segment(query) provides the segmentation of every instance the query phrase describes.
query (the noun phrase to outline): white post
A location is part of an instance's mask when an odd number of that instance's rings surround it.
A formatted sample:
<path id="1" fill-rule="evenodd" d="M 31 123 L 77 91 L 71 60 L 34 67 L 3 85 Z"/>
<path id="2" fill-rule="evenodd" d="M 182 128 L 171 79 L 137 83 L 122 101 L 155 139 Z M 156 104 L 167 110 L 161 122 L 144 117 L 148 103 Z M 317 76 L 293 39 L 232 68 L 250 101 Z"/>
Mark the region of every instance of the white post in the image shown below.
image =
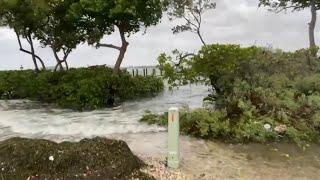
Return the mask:
<path id="1" fill-rule="evenodd" d="M 169 109 L 168 118 L 168 151 L 167 164 L 169 168 L 171 168 L 175 169 L 179 168 L 180 155 L 179 150 L 179 109 L 175 107 L 173 107 Z"/>

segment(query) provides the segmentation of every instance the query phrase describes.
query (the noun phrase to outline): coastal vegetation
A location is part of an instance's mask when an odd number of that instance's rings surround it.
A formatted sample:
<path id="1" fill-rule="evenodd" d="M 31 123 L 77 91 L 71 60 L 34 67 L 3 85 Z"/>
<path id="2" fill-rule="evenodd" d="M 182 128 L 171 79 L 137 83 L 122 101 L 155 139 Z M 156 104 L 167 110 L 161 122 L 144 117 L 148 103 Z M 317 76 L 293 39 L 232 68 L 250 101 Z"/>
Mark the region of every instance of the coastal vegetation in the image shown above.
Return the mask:
<path id="1" fill-rule="evenodd" d="M 15 32 L 20 51 L 30 55 L 34 66 L 35 73 L 32 71 L 9 71 L 0 73 L 0 99 L 18 99 L 25 98 L 47 103 L 53 103 L 62 108 L 67 108 L 79 110 L 90 110 L 112 106 L 122 101 L 157 94 L 163 89 L 163 83 L 159 78 L 151 77 L 132 77 L 121 70 L 121 65 L 125 56 L 126 51 L 129 45 L 127 38 L 131 35 L 149 27 L 159 23 L 164 9 L 164 5 L 160 0 L 108 1 L 100 0 L 96 1 L 86 0 L 66 0 L 62 1 L 50 0 L 39 0 L 35 1 L 31 0 L 0 0 L 0 26 L 8 27 Z M 70 69 L 68 62 L 70 55 L 78 46 L 83 43 L 87 43 L 97 48 L 104 47 L 112 48 L 119 51 L 119 55 L 116 60 L 113 72 L 108 68 L 90 68 Z M 54 72 L 46 71 L 46 59 L 42 59 L 37 53 L 35 49 L 35 41 L 39 42 L 41 47 L 50 49 L 56 61 Z M 121 45 L 114 45 L 109 43 L 101 42 L 118 29 L 121 40 Z M 28 43 L 23 43 L 24 39 Z"/>
<path id="2" fill-rule="evenodd" d="M 159 58 L 159 66 L 164 72 L 164 78 L 168 80 L 172 88 L 190 83 L 201 82 L 212 87 L 212 93 L 204 100 L 211 103 L 216 107 L 211 109 L 201 109 L 188 111 L 182 110 L 181 119 L 181 128 L 183 133 L 203 138 L 230 140 L 236 142 L 267 142 L 287 139 L 303 146 L 308 142 L 320 143 L 320 126 L 319 122 L 320 106 L 320 61 L 308 50 L 299 50 L 295 52 L 287 52 L 272 49 L 255 47 L 241 47 L 237 45 L 228 45 L 214 44 L 204 46 L 196 56 L 182 59 L 163 54 Z M 166 125 L 167 115 L 156 115 L 149 113 L 141 120 L 145 122 Z M 180 62 L 173 62 L 176 58 Z"/>
<path id="3" fill-rule="evenodd" d="M 126 100 L 131 100 L 139 98 L 153 96 L 159 93 L 163 90 L 164 86 L 162 79 L 154 76 L 146 76 L 148 77 L 137 76 L 133 77 L 129 74 L 125 72 L 114 74 L 111 68 L 101 66 L 99 67 L 72 69 L 65 71 L 58 72 L 44 71 L 36 74 L 33 70 L 19 71 L 4 71 L 0 72 L 0 99 L 4 99 L 8 100 L 13 99 L 28 99 L 45 103 L 53 103 L 59 107 L 77 110 L 91 110 L 113 106 L 118 104 Z"/>
<path id="4" fill-rule="evenodd" d="M 115 106 L 125 101 L 154 96 L 162 92 L 164 88 L 164 81 L 168 83 L 169 89 L 174 89 L 187 84 L 202 83 L 210 86 L 210 93 L 203 101 L 211 106 L 196 109 L 180 108 L 180 129 L 183 134 L 205 139 L 239 143 L 257 142 L 262 143 L 285 141 L 293 142 L 304 149 L 311 143 L 320 143 L 320 61 L 317 55 L 318 49 L 315 38 L 316 13 L 320 6 L 317 0 L 257 0 L 257 7 L 265 6 L 278 13 L 289 9 L 296 11 L 311 8 L 311 20 L 309 24 L 309 48 L 290 52 L 277 49 L 253 46 L 247 47 L 231 44 L 212 44 L 206 39 L 202 29 L 204 13 L 218 9 L 217 4 L 210 0 L 0 0 L 0 27 L 7 27 L 15 33 L 18 47 L 21 52 L 30 55 L 35 70 L 0 71 L 0 100 L 27 99 L 51 104 L 56 107 L 82 111 L 87 111 Z M 5 179 L 127 179 L 135 178 L 144 179 L 154 179 L 139 171 L 145 164 L 132 153 L 125 142 L 102 138 L 84 139 L 79 142 L 67 142 L 57 143 L 45 140 L 37 140 L 18 138 L 12 138 L 0 142 L 0 178 Z M 182 52 L 176 49 L 170 54 L 160 54 L 158 58 L 158 66 L 163 77 L 149 76 L 131 76 L 122 66 L 129 44 L 129 37 L 140 32 L 146 32 L 147 28 L 159 24 L 165 12 L 171 21 L 178 19 L 182 23 L 171 28 L 173 33 L 191 32 L 198 36 L 202 46 L 198 53 Z M 114 67 L 98 66 L 77 69 L 69 66 L 70 55 L 80 45 L 85 43 L 95 48 L 110 48 L 118 51 Z M 168 113 L 156 114 L 148 112 L 142 117 L 141 122 L 163 126 L 168 126 Z M 41 58 L 34 47 L 37 43 L 51 51 L 55 62 L 54 68 L 51 72 L 47 66 L 48 59 Z M 109 41 L 116 32 L 121 44 L 115 44 Z M 126 128 L 126 125 L 117 127 Z"/>

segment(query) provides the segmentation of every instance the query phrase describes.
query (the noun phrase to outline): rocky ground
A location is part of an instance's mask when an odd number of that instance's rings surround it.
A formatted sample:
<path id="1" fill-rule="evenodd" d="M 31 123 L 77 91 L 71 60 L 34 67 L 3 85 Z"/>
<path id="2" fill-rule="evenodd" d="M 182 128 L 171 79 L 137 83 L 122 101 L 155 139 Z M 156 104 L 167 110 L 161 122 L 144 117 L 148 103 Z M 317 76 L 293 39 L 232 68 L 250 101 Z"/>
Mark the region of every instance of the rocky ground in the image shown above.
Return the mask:
<path id="1" fill-rule="evenodd" d="M 130 149 L 124 141 L 114 140 L 103 138 L 84 139 L 79 142 L 68 142 L 56 143 L 51 141 L 36 139 L 14 138 L 0 142 L 0 179 L 9 180 L 22 179 L 35 180 L 78 179 L 100 180 L 116 179 L 127 180 L 133 177 L 143 180 L 150 180 L 155 179 L 139 170 L 146 165 L 141 160 L 132 153 Z"/>
<path id="2" fill-rule="evenodd" d="M 144 161 L 147 165 L 146 167 L 141 170 L 141 171 L 154 177 L 155 179 L 160 180 L 184 180 L 188 179 L 186 175 L 180 170 L 176 170 L 170 169 L 166 167 L 166 158 L 162 156 L 154 157 L 148 157 L 141 155 L 137 156 Z"/>

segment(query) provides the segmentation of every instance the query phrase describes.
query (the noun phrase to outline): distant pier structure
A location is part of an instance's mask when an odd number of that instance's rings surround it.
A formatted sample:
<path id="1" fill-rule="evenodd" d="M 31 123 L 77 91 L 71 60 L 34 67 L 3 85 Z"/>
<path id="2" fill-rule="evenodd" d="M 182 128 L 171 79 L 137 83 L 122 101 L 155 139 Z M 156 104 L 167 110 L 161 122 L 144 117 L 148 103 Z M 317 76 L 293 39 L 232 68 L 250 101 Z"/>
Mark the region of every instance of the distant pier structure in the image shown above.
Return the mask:
<path id="1" fill-rule="evenodd" d="M 130 66 L 132 67 L 127 67 L 125 68 L 129 74 L 130 73 L 133 76 L 145 76 L 143 77 L 150 76 L 162 76 L 163 74 L 163 72 L 156 66 Z"/>

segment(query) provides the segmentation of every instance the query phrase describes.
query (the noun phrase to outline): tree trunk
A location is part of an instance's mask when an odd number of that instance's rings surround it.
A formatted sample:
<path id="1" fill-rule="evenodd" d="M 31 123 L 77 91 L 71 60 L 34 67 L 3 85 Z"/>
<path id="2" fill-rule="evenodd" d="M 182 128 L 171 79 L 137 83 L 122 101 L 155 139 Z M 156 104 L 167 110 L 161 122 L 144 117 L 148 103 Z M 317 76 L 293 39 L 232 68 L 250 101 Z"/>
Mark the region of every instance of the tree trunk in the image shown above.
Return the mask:
<path id="1" fill-rule="evenodd" d="M 46 68 L 44 62 L 42 60 L 38 58 L 38 59 L 40 62 L 42 66 L 42 70 L 46 70 Z"/>
<path id="2" fill-rule="evenodd" d="M 119 28 L 120 36 L 121 36 L 121 40 L 122 44 L 120 50 L 119 55 L 116 62 L 114 69 L 114 73 L 118 74 L 120 72 L 120 68 L 126 52 L 127 50 L 127 48 L 129 44 L 126 40 L 124 30 L 123 32 L 122 28 Z"/>
<path id="3" fill-rule="evenodd" d="M 66 68 L 66 70 L 69 70 L 69 64 L 68 66 L 67 60 L 64 60 Z"/>
<path id="4" fill-rule="evenodd" d="M 204 47 L 205 45 L 206 47 L 206 44 L 201 34 L 200 30 L 198 30 L 197 33 Z"/>
<path id="5" fill-rule="evenodd" d="M 31 49 L 31 51 L 32 59 L 34 63 L 36 73 L 37 72 L 39 72 L 39 68 L 37 64 L 36 59 L 35 52 L 32 39 L 30 33 L 27 37 L 27 39 L 30 45 Z"/>
<path id="6" fill-rule="evenodd" d="M 62 63 L 56 51 L 52 46 L 51 48 L 52 50 L 57 63 L 54 70 L 55 72 L 58 70 L 58 66 L 60 71 L 61 71 L 65 70 L 64 69 L 62 65 Z"/>
<path id="7" fill-rule="evenodd" d="M 62 65 L 62 61 L 58 60 L 56 65 L 54 69 L 54 72 L 57 72 L 58 71 L 58 67 L 59 67 L 59 71 L 63 71 L 64 70 Z"/>
<path id="8" fill-rule="evenodd" d="M 15 31 L 17 38 L 20 50 L 21 51 L 30 55 L 32 55 L 32 52 L 28 51 L 24 49 L 23 49 L 20 37 L 19 36 L 19 35 L 16 30 Z M 35 58 L 41 63 L 43 69 L 45 70 L 46 68 L 42 59 L 34 53 Z M 28 42 L 30 41 L 29 39 Z"/>
<path id="9" fill-rule="evenodd" d="M 42 66 L 42 70 L 45 70 L 46 69 L 44 63 L 41 58 L 38 57 L 35 53 L 33 42 L 31 35 L 30 33 L 29 36 L 29 41 L 31 48 L 32 57 L 33 61 L 37 64 L 36 60 L 37 62 L 37 58 L 38 59 Z M 39 72 L 38 64 L 36 68 L 36 70 L 37 68 Z"/>
<path id="10" fill-rule="evenodd" d="M 315 38 L 315 34 L 314 34 L 317 17 L 317 14 L 316 9 L 315 0 L 310 0 L 311 12 L 311 20 L 309 24 L 309 38 L 310 48 L 313 56 L 317 55 L 316 54 L 315 48 L 316 48 Z"/>

